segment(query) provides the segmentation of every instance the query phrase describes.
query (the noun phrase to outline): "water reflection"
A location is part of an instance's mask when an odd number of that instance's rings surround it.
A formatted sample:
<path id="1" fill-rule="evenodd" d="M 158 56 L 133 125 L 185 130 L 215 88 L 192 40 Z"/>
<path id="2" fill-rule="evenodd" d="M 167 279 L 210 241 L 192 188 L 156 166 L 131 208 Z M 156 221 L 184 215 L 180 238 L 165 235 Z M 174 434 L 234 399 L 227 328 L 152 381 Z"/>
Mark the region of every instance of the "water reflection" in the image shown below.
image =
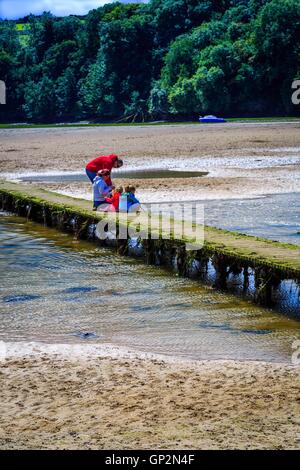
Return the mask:
<path id="1" fill-rule="evenodd" d="M 11 340 L 28 340 L 52 342 L 79 342 L 84 341 L 116 344 L 146 351 L 199 359 L 244 359 L 276 361 L 290 361 L 292 341 L 300 338 L 300 323 L 291 319 L 225 294 L 216 292 L 193 281 L 176 277 L 159 268 L 145 266 L 139 261 L 120 257 L 107 249 L 96 248 L 91 244 L 74 240 L 69 236 L 21 219 L 2 215 L 0 219 L 1 269 L 0 312 L 0 339 Z"/>

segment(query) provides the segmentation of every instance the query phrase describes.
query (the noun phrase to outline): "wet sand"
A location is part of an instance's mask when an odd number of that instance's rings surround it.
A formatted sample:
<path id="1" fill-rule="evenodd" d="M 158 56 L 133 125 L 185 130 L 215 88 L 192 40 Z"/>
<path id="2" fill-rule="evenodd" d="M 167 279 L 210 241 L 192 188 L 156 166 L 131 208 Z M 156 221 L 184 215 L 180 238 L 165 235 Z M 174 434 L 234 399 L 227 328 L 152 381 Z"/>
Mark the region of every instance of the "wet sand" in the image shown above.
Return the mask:
<path id="1" fill-rule="evenodd" d="M 136 193 L 141 201 L 145 203 L 151 203 L 177 201 L 188 201 L 218 199 L 237 199 L 259 197 L 270 194 L 276 194 L 295 193 L 299 191 L 300 165 L 294 173 L 292 168 L 286 177 L 287 168 L 281 169 L 277 172 L 275 168 L 270 169 L 266 177 L 263 175 L 264 171 L 260 171 L 258 176 L 254 171 L 247 170 L 254 175 L 230 177 L 226 176 L 222 177 L 207 177 L 183 179 L 148 179 L 144 180 L 138 179 L 128 179 L 114 178 L 114 183 L 117 187 L 120 186 L 132 185 L 136 187 Z M 66 182 L 62 183 L 44 183 L 42 187 L 63 194 L 83 199 L 92 200 L 92 195 L 91 186 L 89 182 Z M 36 186 L 40 187 L 41 183 L 30 183 Z M 279 177 L 276 173 L 280 173 Z"/>
<path id="2" fill-rule="evenodd" d="M 0 448 L 5 449 L 217 449 L 295 449 L 300 447 L 300 430 L 299 369 L 293 366 L 252 362 L 212 361 L 192 363 L 177 362 L 159 357 L 139 357 L 135 355 L 120 356 L 109 353 L 110 357 L 81 352 L 73 353 L 70 345 L 68 354 L 58 355 L 54 348 L 44 346 L 40 354 L 7 358 L 1 365 L 1 415 Z"/>
<path id="3" fill-rule="evenodd" d="M 127 167 L 135 168 L 168 166 L 209 171 L 209 176 L 201 178 L 189 179 L 121 180 L 116 177 L 116 184 L 132 183 L 139 186 L 139 195 L 146 203 L 164 200 L 188 200 L 222 198 L 251 197 L 267 194 L 299 191 L 300 166 L 299 161 L 293 165 L 293 158 L 300 155 L 300 123 L 247 123 L 210 126 L 189 125 L 130 127 L 106 127 L 90 128 L 20 129 L 0 130 L 0 164 L 1 172 L 13 175 L 26 172 L 69 171 L 84 170 L 86 163 L 97 155 L 115 153 L 123 158 Z M 43 184 L 49 188 L 76 194 L 80 197 L 90 197 L 90 184 L 74 183 L 62 183 L 54 185 Z M 264 167 L 264 161 L 269 158 L 274 158 L 274 163 Z M 245 157 L 250 166 L 241 161 L 241 157 Z M 279 164 L 288 157 L 287 165 Z M 217 165 L 212 164 L 215 159 L 219 159 Z M 207 158 L 212 158 L 211 162 L 207 163 Z M 221 159 L 227 159 L 226 165 Z"/>

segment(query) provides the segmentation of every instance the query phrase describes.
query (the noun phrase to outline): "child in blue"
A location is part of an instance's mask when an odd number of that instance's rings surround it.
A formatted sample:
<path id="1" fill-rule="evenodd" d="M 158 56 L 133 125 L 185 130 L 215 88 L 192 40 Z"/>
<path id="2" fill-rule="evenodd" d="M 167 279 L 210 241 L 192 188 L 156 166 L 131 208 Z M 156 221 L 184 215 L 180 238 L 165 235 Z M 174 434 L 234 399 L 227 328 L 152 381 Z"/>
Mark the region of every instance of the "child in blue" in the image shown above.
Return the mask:
<path id="1" fill-rule="evenodd" d="M 93 182 L 93 210 L 97 210 L 98 207 L 105 204 L 107 206 L 108 204 L 105 198 L 110 195 L 112 188 L 108 183 L 110 182 L 110 172 L 108 169 L 104 169 L 97 172 L 97 176 L 95 178 Z"/>
<path id="2" fill-rule="evenodd" d="M 127 186 L 125 187 L 125 191 L 121 196 L 119 202 L 119 212 L 136 212 L 140 210 L 140 202 L 135 196 L 135 187 L 131 186 Z"/>

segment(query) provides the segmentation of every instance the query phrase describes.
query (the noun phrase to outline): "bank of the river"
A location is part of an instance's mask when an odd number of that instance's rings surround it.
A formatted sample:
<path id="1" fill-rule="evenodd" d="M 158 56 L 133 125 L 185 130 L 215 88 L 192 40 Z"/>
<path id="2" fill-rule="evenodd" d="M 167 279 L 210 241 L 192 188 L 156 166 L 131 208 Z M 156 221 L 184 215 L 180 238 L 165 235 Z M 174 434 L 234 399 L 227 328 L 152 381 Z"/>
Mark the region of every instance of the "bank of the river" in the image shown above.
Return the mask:
<path id="1" fill-rule="evenodd" d="M 197 125 L 201 126 L 205 125 L 209 125 L 209 123 L 203 123 L 192 121 L 160 121 L 138 122 L 115 122 L 97 123 L 86 121 L 77 121 L 79 122 L 59 123 L 30 123 L 26 122 L 20 123 L 0 123 L 0 129 L 27 128 L 36 128 L 77 127 L 104 127 L 108 126 L 116 127 L 127 126 L 125 127 L 140 126 L 153 126 L 184 125 Z M 256 117 L 234 118 L 226 118 L 226 123 L 274 123 L 278 122 L 282 123 L 299 122 L 300 118 L 295 116 L 286 116 L 282 117 Z"/>
<path id="2" fill-rule="evenodd" d="M 195 171 L 209 171 L 207 176 L 191 180 L 186 178 L 168 178 L 131 181 L 139 184 L 138 192 L 141 199 L 146 202 L 169 200 L 222 199 L 258 196 L 265 194 L 295 192 L 299 191 L 300 123 L 296 122 L 258 122 L 228 123 L 220 125 L 178 124 L 143 126 L 63 127 L 48 128 L 0 129 L 0 166 L 2 175 L 16 177 L 21 174 L 34 172 L 69 171 L 83 171 L 87 162 L 97 155 L 115 153 L 124 158 L 125 164 L 124 168 L 166 168 L 189 169 Z M 90 193 L 88 179 L 86 184 L 82 181 L 72 184 L 65 182 L 54 188 L 74 194 Z M 44 187 L 52 187 L 45 182 Z M 115 181 L 122 184 L 126 181 Z"/>
<path id="3" fill-rule="evenodd" d="M 299 367 L 259 362 L 211 361 L 194 363 L 182 363 L 166 361 L 161 358 L 141 358 L 133 354 L 120 357 L 97 353 L 82 347 L 74 351 L 74 346 L 58 348 L 30 345 L 27 349 L 27 355 L 13 354 L 1 363 L 1 415 L 0 448 L 8 449 L 217 449 L 299 449 L 300 439 Z"/>

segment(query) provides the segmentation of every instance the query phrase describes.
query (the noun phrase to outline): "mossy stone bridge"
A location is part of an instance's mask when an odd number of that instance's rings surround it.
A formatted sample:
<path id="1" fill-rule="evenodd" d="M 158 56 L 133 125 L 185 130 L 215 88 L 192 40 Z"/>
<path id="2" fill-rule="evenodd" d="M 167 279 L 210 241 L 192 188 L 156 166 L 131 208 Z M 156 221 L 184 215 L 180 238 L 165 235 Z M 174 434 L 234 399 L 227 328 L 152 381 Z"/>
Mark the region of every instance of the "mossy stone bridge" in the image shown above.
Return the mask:
<path id="1" fill-rule="evenodd" d="M 131 239 L 99 240 L 93 228 L 105 216 L 99 212 L 93 212 L 89 201 L 78 199 L 47 191 L 32 185 L 18 184 L 2 180 L 0 184 L 0 194 L 2 209 L 58 229 L 72 233 L 78 238 L 87 239 L 108 246 L 114 246 L 120 254 L 144 257 L 147 263 L 169 267 L 180 275 L 199 279 L 221 289 L 226 289 L 253 299 L 261 304 L 268 306 L 275 305 L 281 301 L 282 285 L 287 282 L 293 284 L 295 291 L 293 309 L 300 309 L 299 295 L 300 277 L 300 247 L 206 226 L 204 228 L 204 243 L 202 249 L 186 250 L 186 243 L 193 243 L 193 238 L 189 236 L 189 229 L 185 230 L 185 239 L 166 239 L 161 232 L 154 239 L 144 236 L 148 219 L 147 213 L 140 218 L 141 234 L 134 246 Z M 191 234 L 194 233 L 195 224 L 190 223 Z M 117 224 L 123 224 L 122 219 L 117 219 Z"/>

